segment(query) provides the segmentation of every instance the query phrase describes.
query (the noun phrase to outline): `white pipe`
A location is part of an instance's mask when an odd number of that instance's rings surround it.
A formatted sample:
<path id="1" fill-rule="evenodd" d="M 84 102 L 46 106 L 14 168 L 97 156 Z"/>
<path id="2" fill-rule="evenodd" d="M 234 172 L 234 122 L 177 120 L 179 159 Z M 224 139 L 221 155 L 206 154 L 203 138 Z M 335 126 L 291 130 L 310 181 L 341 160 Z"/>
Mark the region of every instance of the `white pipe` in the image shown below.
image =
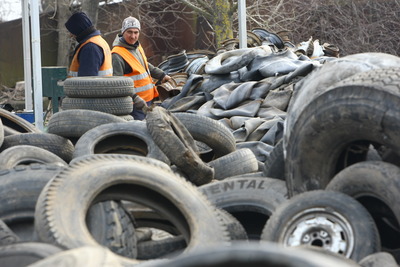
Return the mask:
<path id="1" fill-rule="evenodd" d="M 238 3 L 238 15 L 239 29 L 238 33 L 239 37 L 239 48 L 247 48 L 247 39 L 246 20 L 246 0 L 239 0 Z"/>
<path id="2" fill-rule="evenodd" d="M 30 30 L 29 9 L 29 4 L 28 0 L 22 0 L 21 5 L 22 3 L 22 21 L 23 43 L 24 67 L 24 76 L 25 98 L 25 111 L 33 111 L 32 98 L 32 85 L 31 64 L 30 39 L 29 28 Z"/>
<path id="3" fill-rule="evenodd" d="M 41 130 L 44 128 L 43 121 L 43 104 L 42 81 L 41 59 L 40 40 L 40 32 L 39 9 L 39 5 L 38 0 L 31 0 L 31 7 L 30 11 L 32 23 L 32 27 L 31 31 L 32 35 L 32 39 L 33 69 L 33 74 L 34 96 L 34 108 L 35 122 L 35 126 Z"/>

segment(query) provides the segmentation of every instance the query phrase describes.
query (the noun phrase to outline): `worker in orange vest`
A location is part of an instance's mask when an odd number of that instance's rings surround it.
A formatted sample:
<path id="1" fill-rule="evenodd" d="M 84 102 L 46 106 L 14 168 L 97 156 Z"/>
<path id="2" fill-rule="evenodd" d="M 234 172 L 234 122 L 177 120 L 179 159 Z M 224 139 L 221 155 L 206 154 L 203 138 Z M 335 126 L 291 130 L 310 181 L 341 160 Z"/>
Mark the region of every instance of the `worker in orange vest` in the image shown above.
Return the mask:
<path id="1" fill-rule="evenodd" d="M 126 17 L 122 23 L 121 34 L 118 35 L 113 44 L 112 54 L 113 76 L 128 76 L 133 80 L 135 91 L 133 98 L 134 105 L 132 115 L 137 120 L 142 120 L 146 117 L 143 108 L 152 104 L 155 98 L 158 97 L 158 92 L 153 82 L 152 78 L 162 82 L 166 82 L 172 78 L 164 72 L 164 71 L 148 62 L 144 51 L 138 39 L 139 37 L 141 28 L 140 23 L 135 17 Z"/>
<path id="2" fill-rule="evenodd" d="M 108 44 L 101 36 L 99 31 L 93 25 L 89 17 L 83 12 L 77 12 L 70 17 L 65 24 L 65 26 L 78 43 L 69 69 L 68 76 L 70 77 L 85 76 L 112 76 L 112 61 L 110 48 Z"/>

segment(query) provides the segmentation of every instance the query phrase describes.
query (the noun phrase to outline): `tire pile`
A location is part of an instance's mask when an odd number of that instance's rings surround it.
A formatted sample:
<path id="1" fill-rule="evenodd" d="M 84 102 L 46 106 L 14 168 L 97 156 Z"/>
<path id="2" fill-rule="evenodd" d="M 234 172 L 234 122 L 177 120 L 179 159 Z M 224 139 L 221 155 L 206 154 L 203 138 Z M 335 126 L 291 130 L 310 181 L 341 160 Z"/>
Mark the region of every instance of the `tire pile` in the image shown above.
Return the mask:
<path id="1" fill-rule="evenodd" d="M 399 208 L 400 176 L 398 156 L 399 142 L 397 133 L 400 93 L 400 58 L 386 54 L 366 53 L 330 60 L 305 72 L 297 69 L 268 80 L 269 84 L 277 83 L 278 92 L 290 85 L 291 95 L 283 94 L 285 103 L 279 121 L 255 116 L 268 112 L 248 112 L 249 103 L 257 101 L 266 105 L 278 97 L 268 98 L 270 91 L 254 80 L 251 86 L 243 81 L 226 89 L 227 74 L 214 74 L 211 89 L 208 75 L 191 74 L 182 93 L 167 101 L 165 106 L 154 106 L 149 110 L 145 121 L 130 121 L 110 112 L 96 110 L 91 103 L 60 111 L 51 117 L 46 132 L 42 132 L 11 112 L 0 110 L 0 257 L 2 266 L 173 266 L 262 266 L 398 266 L 399 254 L 400 212 Z M 134 89 L 123 85 L 126 77 L 114 77 L 115 83 L 106 78 L 84 78 L 84 92 L 103 91 L 101 98 L 122 86 L 126 92 Z M 234 64 L 252 64 L 264 51 L 252 50 Z M 268 150 L 260 156 L 255 147 L 269 139 Z M 228 125 L 244 124 L 241 134 Z M 212 100 L 214 104 L 207 114 L 204 104 Z M 233 115 L 232 108 L 242 111 L 240 119 Z M 71 91 L 82 87 L 79 82 L 72 82 Z M 187 103 L 185 110 L 178 103 Z M 276 56 L 275 52 L 262 57 Z M 285 58 L 279 50 L 280 59 Z"/>

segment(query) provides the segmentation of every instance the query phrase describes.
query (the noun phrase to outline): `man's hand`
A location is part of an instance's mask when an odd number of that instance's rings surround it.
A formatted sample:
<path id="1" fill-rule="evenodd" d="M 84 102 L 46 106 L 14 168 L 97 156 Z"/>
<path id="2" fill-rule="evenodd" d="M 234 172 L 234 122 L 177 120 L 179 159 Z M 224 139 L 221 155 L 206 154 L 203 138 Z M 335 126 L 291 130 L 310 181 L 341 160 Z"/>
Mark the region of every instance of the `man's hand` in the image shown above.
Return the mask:
<path id="1" fill-rule="evenodd" d="M 164 78 L 163 78 L 161 83 L 164 83 L 170 80 L 172 78 L 168 75 L 165 75 Z"/>
<path id="2" fill-rule="evenodd" d="M 135 108 L 139 110 L 146 111 L 147 109 L 147 103 L 139 96 L 135 94 L 132 98 L 134 103 L 133 104 Z"/>

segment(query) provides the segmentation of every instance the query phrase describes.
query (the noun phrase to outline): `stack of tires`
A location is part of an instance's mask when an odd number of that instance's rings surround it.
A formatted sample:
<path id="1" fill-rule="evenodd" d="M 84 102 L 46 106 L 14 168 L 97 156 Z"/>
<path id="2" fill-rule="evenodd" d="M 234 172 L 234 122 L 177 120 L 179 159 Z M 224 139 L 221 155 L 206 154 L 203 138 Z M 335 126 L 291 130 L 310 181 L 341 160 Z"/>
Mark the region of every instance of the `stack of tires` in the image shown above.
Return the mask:
<path id="1" fill-rule="evenodd" d="M 66 79 L 64 83 L 64 92 L 66 96 L 62 102 L 62 110 L 80 109 L 84 109 L 98 111 L 124 117 L 129 116 L 133 109 L 132 96 L 134 92 L 133 82 L 130 78 L 121 76 L 99 77 L 87 76 L 89 77 L 74 77 Z"/>

